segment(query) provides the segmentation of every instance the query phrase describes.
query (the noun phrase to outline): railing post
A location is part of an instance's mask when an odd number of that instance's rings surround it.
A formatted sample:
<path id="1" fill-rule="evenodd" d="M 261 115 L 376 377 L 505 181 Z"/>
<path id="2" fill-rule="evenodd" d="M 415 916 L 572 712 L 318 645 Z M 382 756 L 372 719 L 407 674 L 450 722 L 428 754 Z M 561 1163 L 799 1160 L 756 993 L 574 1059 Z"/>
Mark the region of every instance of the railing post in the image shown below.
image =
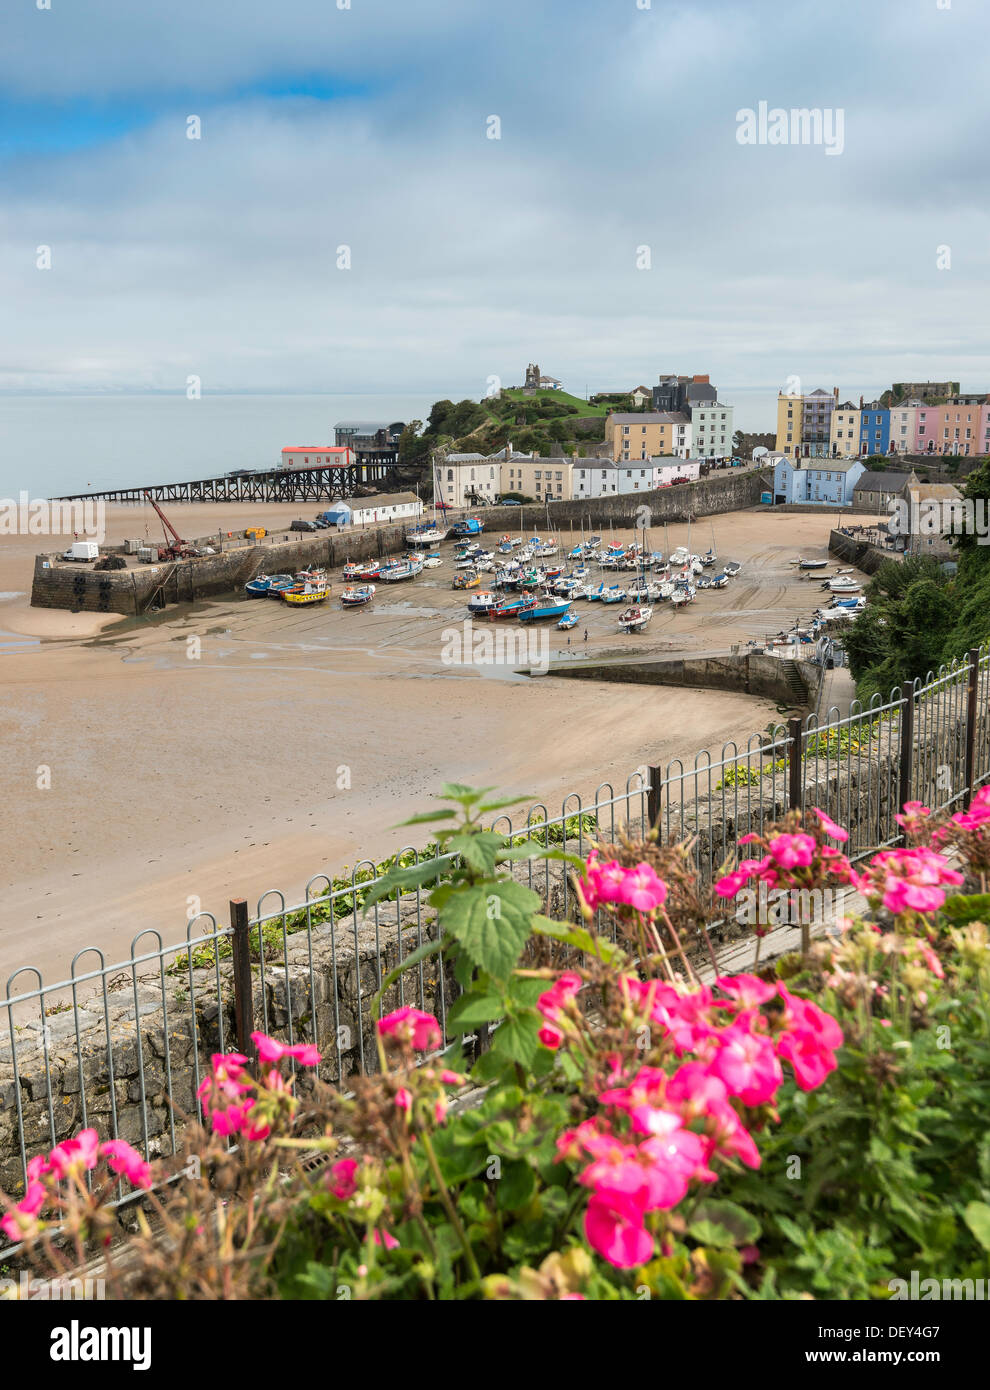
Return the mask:
<path id="1" fill-rule="evenodd" d="M 800 717 L 792 717 L 788 722 L 788 735 L 789 739 L 788 756 L 788 811 L 802 810 L 803 794 L 803 722 Z"/>
<path id="2" fill-rule="evenodd" d="M 250 1035 L 254 1029 L 253 1006 L 253 988 L 251 971 L 248 905 L 244 898 L 230 900 L 229 906 L 233 954 L 233 979 L 235 1010 L 235 1028 L 238 1050 L 251 1058 L 255 1051 Z"/>
<path id="3" fill-rule="evenodd" d="M 965 757 L 965 779 L 968 796 L 971 800 L 974 790 L 975 756 L 976 730 L 978 715 L 979 663 L 980 654 L 979 649 L 975 648 L 968 651 L 969 668 L 968 679 Z"/>
<path id="4" fill-rule="evenodd" d="M 661 812 L 661 797 L 662 775 L 660 767 L 651 765 L 648 766 L 649 784 L 647 799 L 647 813 L 649 828 L 659 828 L 659 823 Z"/>
<path id="5" fill-rule="evenodd" d="M 905 702 L 901 710 L 901 729 L 899 771 L 899 803 L 896 809 L 900 813 L 905 802 L 912 799 L 912 785 L 914 738 L 914 700 L 915 688 L 913 680 L 907 684 Z"/>

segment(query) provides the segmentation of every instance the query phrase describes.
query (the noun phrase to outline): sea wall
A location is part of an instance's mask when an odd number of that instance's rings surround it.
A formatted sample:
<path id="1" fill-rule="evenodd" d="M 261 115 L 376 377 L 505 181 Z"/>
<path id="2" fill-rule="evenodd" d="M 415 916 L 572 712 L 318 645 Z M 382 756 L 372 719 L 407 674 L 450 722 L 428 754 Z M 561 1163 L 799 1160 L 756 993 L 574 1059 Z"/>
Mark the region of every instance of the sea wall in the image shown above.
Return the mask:
<path id="1" fill-rule="evenodd" d="M 897 553 L 879 548 L 875 544 L 849 535 L 840 530 L 833 529 L 830 533 L 828 548 L 830 553 L 845 562 L 853 565 L 868 575 L 874 575 L 885 560 L 901 558 Z"/>
<path id="2" fill-rule="evenodd" d="M 573 679 L 724 690 L 767 698 L 783 704 L 803 703 L 814 709 L 824 673 L 821 667 L 809 662 L 787 660 L 758 653 L 729 654 L 676 659 L 590 661 L 550 667 L 550 674 Z M 803 688 L 803 699 L 795 681 L 795 675 Z"/>
<path id="3" fill-rule="evenodd" d="M 350 560 L 357 561 L 395 553 L 404 549 L 405 525 L 366 530 L 310 533 L 296 539 L 236 544 L 215 555 L 150 565 L 134 564 L 124 570 L 98 571 L 90 564 L 67 562 L 49 554 L 36 557 L 31 600 L 32 606 L 135 615 L 145 612 L 152 601 L 178 604 L 235 592 L 257 573 L 295 572 L 312 564 L 334 568 Z"/>

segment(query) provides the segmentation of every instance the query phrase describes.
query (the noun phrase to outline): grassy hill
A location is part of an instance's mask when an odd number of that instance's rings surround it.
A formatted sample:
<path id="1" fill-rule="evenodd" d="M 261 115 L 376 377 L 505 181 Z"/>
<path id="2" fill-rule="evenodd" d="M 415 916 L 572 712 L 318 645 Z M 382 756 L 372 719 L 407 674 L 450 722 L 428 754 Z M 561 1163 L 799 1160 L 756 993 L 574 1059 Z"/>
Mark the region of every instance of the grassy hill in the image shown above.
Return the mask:
<path id="1" fill-rule="evenodd" d="M 599 416 L 604 417 L 610 408 L 605 404 L 595 405 L 561 390 L 547 390 L 535 391 L 528 394 L 521 388 L 511 388 L 502 390 L 501 399 L 517 402 L 523 404 L 543 403 L 567 405 L 573 408 L 580 417 Z"/>

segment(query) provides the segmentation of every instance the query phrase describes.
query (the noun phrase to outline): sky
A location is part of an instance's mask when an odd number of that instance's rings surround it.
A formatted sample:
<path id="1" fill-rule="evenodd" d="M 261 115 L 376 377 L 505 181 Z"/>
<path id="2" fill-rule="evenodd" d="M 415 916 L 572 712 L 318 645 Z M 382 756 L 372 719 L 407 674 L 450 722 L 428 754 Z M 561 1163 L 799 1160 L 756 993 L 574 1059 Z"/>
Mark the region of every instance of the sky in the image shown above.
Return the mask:
<path id="1" fill-rule="evenodd" d="M 989 247 L 985 86 L 990 7 L 977 0 L 743 0 L 193 0 L 5 0 L 0 58 L 0 392 L 183 392 L 193 376 L 203 392 L 377 392 L 479 398 L 494 384 L 519 385 L 530 360 L 575 393 L 653 384 L 661 373 L 709 373 L 744 428 L 772 428 L 777 390 L 839 386 L 842 398 L 875 395 L 893 380 L 960 379 L 964 390 L 990 389 L 986 324 Z M 842 112 L 841 153 L 816 144 L 740 144 L 740 111 L 779 108 Z"/>

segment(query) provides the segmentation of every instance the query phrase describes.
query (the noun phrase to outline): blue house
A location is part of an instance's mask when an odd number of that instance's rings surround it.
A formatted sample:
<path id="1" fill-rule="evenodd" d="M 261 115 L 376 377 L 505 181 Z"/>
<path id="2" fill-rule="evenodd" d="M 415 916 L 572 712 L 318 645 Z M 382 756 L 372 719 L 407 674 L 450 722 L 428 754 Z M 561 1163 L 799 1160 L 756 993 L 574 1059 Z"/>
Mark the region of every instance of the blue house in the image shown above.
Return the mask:
<path id="1" fill-rule="evenodd" d="M 862 408 L 860 424 L 860 454 L 866 456 L 873 454 L 887 454 L 890 440 L 890 410 L 879 407 L 877 401 Z"/>
<path id="2" fill-rule="evenodd" d="M 773 499 L 775 505 L 820 503 L 846 506 L 852 504 L 854 488 L 860 477 L 866 470 L 864 462 L 856 459 L 791 459 L 781 453 L 769 456 L 774 460 L 774 478 Z"/>

